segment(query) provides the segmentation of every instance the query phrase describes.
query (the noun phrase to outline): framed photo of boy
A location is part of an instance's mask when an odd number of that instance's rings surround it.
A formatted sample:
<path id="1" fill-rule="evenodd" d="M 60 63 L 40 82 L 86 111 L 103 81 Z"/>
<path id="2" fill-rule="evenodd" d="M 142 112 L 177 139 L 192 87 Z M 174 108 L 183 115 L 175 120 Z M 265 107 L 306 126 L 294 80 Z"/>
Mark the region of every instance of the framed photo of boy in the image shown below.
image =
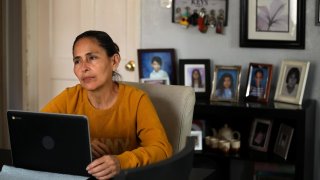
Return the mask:
<path id="1" fill-rule="evenodd" d="M 210 90 L 210 60 L 208 59 L 180 59 L 179 62 L 179 84 L 181 85 L 190 86 L 194 88 L 196 95 L 197 98 L 209 98 Z"/>
<path id="2" fill-rule="evenodd" d="M 277 84 L 274 100 L 277 101 L 295 104 L 301 105 L 302 103 L 304 92 L 308 74 L 310 63 L 311 62 L 305 61 L 297 61 L 283 60 L 281 66 L 280 73 Z"/>
<path id="3" fill-rule="evenodd" d="M 241 66 L 226 66 L 216 65 L 214 69 L 213 82 L 213 84 L 210 99 L 212 101 L 222 101 L 237 102 L 239 99 L 240 78 L 241 76 Z"/>
<path id="4" fill-rule="evenodd" d="M 275 145 L 274 146 L 274 153 L 280 156 L 285 159 L 287 159 L 287 157 L 291 142 L 294 130 L 295 129 L 291 127 L 282 123 L 280 126 L 276 141 Z"/>
<path id="5" fill-rule="evenodd" d="M 175 73 L 176 75 L 175 66 L 175 50 L 173 49 L 138 49 L 138 53 L 139 73 L 139 78 L 142 79 L 146 78 L 153 79 L 168 79 L 166 80 L 170 83 L 167 84 L 176 84 L 176 78 Z"/>
<path id="6" fill-rule="evenodd" d="M 202 144 L 202 131 L 191 131 L 191 136 L 194 137 L 195 137 L 195 150 L 201 150 L 203 149 Z"/>
<path id="7" fill-rule="evenodd" d="M 272 120 L 262 119 L 255 119 L 253 122 L 251 130 L 250 138 L 249 142 L 249 146 L 253 149 L 260 151 L 266 152 L 268 149 L 269 140 L 271 132 L 272 124 Z"/>
<path id="8" fill-rule="evenodd" d="M 269 64 L 250 63 L 249 66 L 248 70 L 248 74 L 245 97 L 246 101 L 263 102 L 268 102 L 270 92 L 270 88 L 272 77 L 272 73 L 273 65 Z"/>

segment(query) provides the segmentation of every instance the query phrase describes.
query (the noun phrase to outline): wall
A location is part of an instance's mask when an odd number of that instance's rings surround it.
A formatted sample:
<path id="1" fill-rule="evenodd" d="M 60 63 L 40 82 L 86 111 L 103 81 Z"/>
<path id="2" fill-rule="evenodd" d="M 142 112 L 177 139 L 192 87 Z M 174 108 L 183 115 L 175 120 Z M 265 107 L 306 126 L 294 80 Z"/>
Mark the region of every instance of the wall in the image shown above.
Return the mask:
<path id="1" fill-rule="evenodd" d="M 320 43 L 320 26 L 315 26 L 315 0 L 310 0 L 306 2 L 306 46 L 305 50 L 273 49 L 251 48 L 239 48 L 239 30 L 240 0 L 229 0 L 228 26 L 225 29 L 225 35 L 218 35 L 211 29 L 205 34 L 200 33 L 196 28 L 192 28 L 186 29 L 176 24 L 171 23 L 171 9 L 161 8 L 159 0 L 142 0 L 141 48 L 175 48 L 177 55 L 177 59 L 189 59 L 193 58 L 198 59 L 203 58 L 207 58 L 211 59 L 211 68 L 214 65 L 243 65 L 241 85 L 245 86 L 246 74 L 249 62 L 266 63 L 274 64 L 273 82 L 271 88 L 271 98 L 272 100 L 279 72 L 281 61 L 285 59 L 296 60 L 306 60 L 311 62 L 310 70 L 305 92 L 305 98 L 312 98 L 319 101 L 320 97 L 320 81 L 316 81 L 316 77 L 320 77 L 320 72 L 319 68 L 320 62 L 320 56 L 318 44 Z M 319 157 L 318 153 L 315 156 L 315 177 L 320 177 Z M 319 134 L 316 134 L 316 143 L 315 151 L 319 152 Z M 317 120 L 320 116 L 320 113 L 317 108 Z M 319 128 L 319 122 L 316 122 L 315 128 Z M 243 89 L 239 92 L 243 95 Z"/>

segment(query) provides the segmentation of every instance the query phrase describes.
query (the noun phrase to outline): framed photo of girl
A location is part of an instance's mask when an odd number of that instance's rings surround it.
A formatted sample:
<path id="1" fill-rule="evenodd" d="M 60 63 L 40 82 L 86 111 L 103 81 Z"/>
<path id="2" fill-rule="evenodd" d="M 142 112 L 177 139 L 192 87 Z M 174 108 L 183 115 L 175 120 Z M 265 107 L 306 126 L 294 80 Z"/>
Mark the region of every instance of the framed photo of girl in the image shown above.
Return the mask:
<path id="1" fill-rule="evenodd" d="M 273 65 L 269 64 L 250 63 L 249 65 L 248 72 L 248 77 L 247 81 L 245 99 L 246 101 L 261 102 L 268 102 L 270 92 L 270 88 L 272 77 L 272 73 Z"/>
<path id="2" fill-rule="evenodd" d="M 168 83 L 165 84 L 176 84 L 176 78 L 175 73 L 176 75 L 175 66 L 175 50 L 173 49 L 138 49 L 138 53 L 139 73 L 139 79 L 144 81 L 145 82 L 146 78 L 148 78 L 148 82 L 150 82 L 150 80 L 166 79 Z"/>
<path id="3" fill-rule="evenodd" d="M 210 60 L 208 59 L 180 59 L 179 62 L 179 84 L 181 85 L 190 86 L 194 88 L 196 95 L 197 99 L 205 98 L 209 98 L 210 90 Z"/>
<path id="4" fill-rule="evenodd" d="M 280 73 L 277 84 L 274 100 L 277 101 L 295 104 L 301 105 L 302 103 L 304 92 L 308 74 L 310 63 L 311 62 L 305 61 L 297 61 L 283 60 L 281 66 Z"/>
<path id="5" fill-rule="evenodd" d="M 226 66 L 216 65 L 214 69 L 213 82 L 213 84 L 210 99 L 212 101 L 222 101 L 237 102 L 239 99 L 240 80 L 241 74 L 241 66 Z"/>
<path id="6" fill-rule="evenodd" d="M 252 126 L 251 131 L 249 142 L 249 146 L 253 149 L 260 151 L 267 152 L 268 148 L 272 125 L 272 120 L 264 119 L 254 119 Z"/>

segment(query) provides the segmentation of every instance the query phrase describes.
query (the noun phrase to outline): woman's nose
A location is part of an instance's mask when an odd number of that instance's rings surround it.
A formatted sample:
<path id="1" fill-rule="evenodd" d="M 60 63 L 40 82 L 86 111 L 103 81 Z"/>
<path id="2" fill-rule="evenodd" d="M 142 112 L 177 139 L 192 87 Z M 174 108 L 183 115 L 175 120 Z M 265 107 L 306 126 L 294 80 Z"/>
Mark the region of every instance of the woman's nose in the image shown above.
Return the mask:
<path id="1" fill-rule="evenodd" d="M 89 70 L 89 67 L 87 61 L 83 61 L 82 63 L 81 61 L 81 71 L 85 72 Z"/>

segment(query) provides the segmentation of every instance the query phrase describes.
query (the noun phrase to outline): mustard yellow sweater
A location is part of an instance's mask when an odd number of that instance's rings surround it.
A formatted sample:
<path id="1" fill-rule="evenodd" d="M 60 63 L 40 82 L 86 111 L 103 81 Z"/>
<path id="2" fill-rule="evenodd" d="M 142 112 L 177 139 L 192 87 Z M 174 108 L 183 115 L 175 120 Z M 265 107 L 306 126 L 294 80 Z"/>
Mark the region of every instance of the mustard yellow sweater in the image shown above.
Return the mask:
<path id="1" fill-rule="evenodd" d="M 156 162 L 167 158 L 172 155 L 172 148 L 168 140 L 164 129 L 159 119 L 155 109 L 146 93 L 134 87 L 119 83 L 119 93 L 116 102 L 111 108 L 104 110 L 95 109 L 89 102 L 86 90 L 79 85 L 66 89 L 47 104 L 41 111 L 46 112 L 72 114 L 87 115 L 89 122 L 91 140 L 96 139 L 108 146 L 110 154 L 117 155 L 121 165 L 121 169 L 132 168 L 141 166 Z"/>

